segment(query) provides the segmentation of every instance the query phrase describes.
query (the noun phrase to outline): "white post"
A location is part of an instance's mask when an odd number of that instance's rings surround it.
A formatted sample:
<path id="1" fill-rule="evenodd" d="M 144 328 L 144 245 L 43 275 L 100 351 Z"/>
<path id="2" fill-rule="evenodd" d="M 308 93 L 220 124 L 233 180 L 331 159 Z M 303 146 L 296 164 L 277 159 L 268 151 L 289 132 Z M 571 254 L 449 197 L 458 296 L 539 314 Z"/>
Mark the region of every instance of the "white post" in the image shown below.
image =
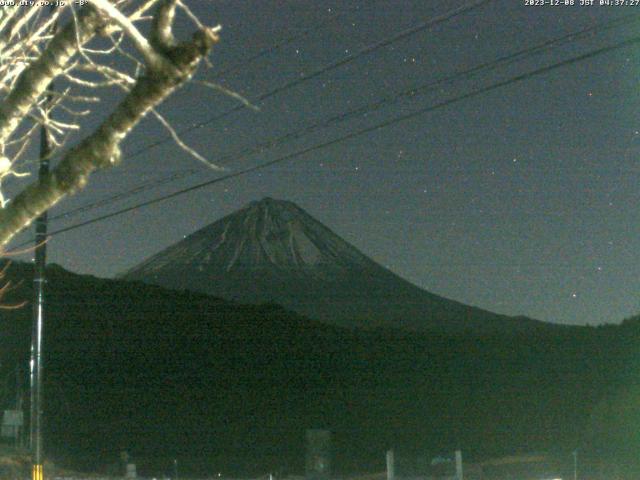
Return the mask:
<path id="1" fill-rule="evenodd" d="M 395 480 L 394 456 L 394 454 L 393 450 L 388 450 L 386 454 L 387 476 L 387 480 Z"/>
<path id="2" fill-rule="evenodd" d="M 463 480 L 463 471 L 462 458 L 462 454 L 460 450 L 456 450 L 455 453 L 456 475 L 456 479 L 459 480 Z"/>

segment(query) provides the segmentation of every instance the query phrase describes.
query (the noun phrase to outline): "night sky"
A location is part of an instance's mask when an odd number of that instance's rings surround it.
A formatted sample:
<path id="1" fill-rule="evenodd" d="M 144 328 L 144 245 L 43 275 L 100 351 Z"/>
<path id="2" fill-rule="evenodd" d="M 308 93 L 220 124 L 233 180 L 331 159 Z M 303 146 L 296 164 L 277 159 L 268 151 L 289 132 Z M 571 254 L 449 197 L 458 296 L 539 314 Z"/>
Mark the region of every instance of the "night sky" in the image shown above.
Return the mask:
<path id="1" fill-rule="evenodd" d="M 53 237 L 48 247 L 49 260 L 78 273 L 112 277 L 189 234 L 254 200 L 267 196 L 294 201 L 364 253 L 415 284 L 437 294 L 493 311 L 567 324 L 594 324 L 617 322 L 640 311 L 640 221 L 637 156 L 640 151 L 639 45 L 635 44 L 518 81 L 249 174 Z M 260 112 L 246 108 L 186 133 L 184 140 L 212 161 L 226 167 L 226 172 L 212 172 L 170 142 L 130 155 L 167 135 L 150 117 L 126 141 L 123 165 L 94 176 L 86 190 L 56 207 L 51 216 L 145 185 L 155 186 L 113 203 L 50 222 L 52 231 L 364 129 L 514 77 L 634 37 L 640 29 L 640 6 L 526 6 L 524 0 L 496 0 L 395 42 L 256 103 Z M 190 5 L 207 24 L 223 24 L 221 41 L 212 54 L 213 67 L 201 71 L 197 78 L 215 81 L 253 100 L 279 86 L 308 75 L 394 35 L 466 4 L 461 1 L 349 1 L 193 0 Z M 352 116 L 253 155 L 237 155 L 243 150 L 344 113 L 589 27 L 600 28 L 586 36 L 468 78 L 445 81 L 427 93 L 403 98 L 358 116 Z M 161 109 L 179 131 L 236 108 L 238 101 L 194 83 L 175 94 Z M 189 176 L 159 185 L 158 179 L 193 170 Z M 604 28 L 612 20 L 626 17 L 638 20 L 613 28 Z M 273 51 L 247 63 L 258 52 L 284 43 Z M 13 245 L 26 241 L 32 232 L 20 236 Z"/>

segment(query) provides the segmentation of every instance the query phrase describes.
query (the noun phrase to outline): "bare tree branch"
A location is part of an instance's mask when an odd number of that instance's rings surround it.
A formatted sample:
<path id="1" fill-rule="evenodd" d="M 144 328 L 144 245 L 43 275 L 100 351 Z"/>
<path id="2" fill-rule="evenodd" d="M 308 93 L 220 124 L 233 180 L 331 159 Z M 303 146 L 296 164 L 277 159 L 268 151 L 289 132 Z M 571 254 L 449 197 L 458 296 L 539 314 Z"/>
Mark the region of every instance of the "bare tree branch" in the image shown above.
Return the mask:
<path id="1" fill-rule="evenodd" d="M 18 126 L 21 121 L 46 90 L 48 86 L 57 76 L 63 72 L 68 62 L 78 51 L 82 44 L 90 40 L 104 21 L 95 9 L 84 7 L 80 13 L 77 23 L 73 22 L 68 23 L 66 27 L 56 34 L 40 57 L 26 68 L 20 75 L 12 90 L 0 105 L 0 145 L 5 143 Z"/>
<path id="2" fill-rule="evenodd" d="M 113 5 L 109 0 L 90 0 L 93 5 L 104 13 L 121 27 L 124 32 L 128 35 L 138 50 L 142 55 L 147 65 L 151 68 L 160 68 L 160 65 L 165 59 L 155 51 L 151 44 L 147 39 L 135 26 L 132 21 Z"/>
<path id="3" fill-rule="evenodd" d="M 95 131 L 64 155 L 59 164 L 46 176 L 28 186 L 0 211 L 0 245 L 4 245 L 41 213 L 50 208 L 64 197 L 84 187 L 91 173 L 98 169 L 116 165 L 120 159 L 120 143 L 147 113 L 159 104 L 177 88 L 192 77 L 198 65 L 218 39 L 216 28 L 203 28 L 196 32 L 191 40 L 175 45 L 164 44 L 161 49 L 154 45 L 154 55 L 160 56 L 162 60 L 158 61 L 152 56 L 144 56 L 151 62 L 145 65 L 145 73 L 136 80 L 130 91 L 110 115 Z M 39 61 L 40 68 L 30 70 L 39 83 L 62 72 L 73 51 L 77 51 L 76 31 L 68 28 L 63 36 L 56 35 L 47 49 L 49 53 L 46 61 Z M 153 24 L 154 29 L 153 38 L 166 42 L 168 38 L 172 38 L 171 27 L 176 2 L 167 0 L 160 5 Z M 95 30 L 101 21 L 88 9 L 77 22 L 81 41 L 90 36 L 89 25 Z M 31 94 L 20 102 L 13 100 L 13 109 L 0 105 L 0 113 L 28 110 L 37 99 L 34 92 L 40 89 L 29 85 Z M 0 116 L 0 140 L 15 127 L 16 122 L 10 114 L 4 113 L 4 117 Z M 54 55 L 62 55 L 63 61 Z M 118 23 L 111 14 L 110 19 Z M 108 16 L 110 10 L 104 9 Z"/>

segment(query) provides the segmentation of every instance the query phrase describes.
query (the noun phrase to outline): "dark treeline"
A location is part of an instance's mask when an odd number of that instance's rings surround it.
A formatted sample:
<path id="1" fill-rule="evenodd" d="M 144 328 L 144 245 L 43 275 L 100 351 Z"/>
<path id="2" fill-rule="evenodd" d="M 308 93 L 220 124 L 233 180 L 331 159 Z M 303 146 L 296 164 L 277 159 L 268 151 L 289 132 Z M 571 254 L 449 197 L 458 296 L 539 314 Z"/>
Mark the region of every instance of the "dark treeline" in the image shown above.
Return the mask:
<path id="1" fill-rule="evenodd" d="M 328 428 L 333 432 L 335 469 L 343 473 L 384 470 L 384 453 L 388 448 L 430 458 L 462 448 L 466 459 L 477 460 L 517 453 L 544 452 L 566 459 L 578 447 L 584 474 L 614 470 L 635 479 L 640 471 L 640 319 L 630 319 L 617 326 L 538 328 L 527 333 L 486 336 L 386 331 L 349 331 L 308 320 L 273 305 L 243 306 L 194 293 L 170 291 L 147 285 L 75 275 L 54 266 L 49 269 L 49 312 L 45 329 L 46 451 L 56 462 L 77 468 L 107 470 L 117 463 L 120 451 L 129 451 L 142 474 L 171 473 L 172 459 L 177 458 L 184 473 L 242 475 L 302 472 L 305 428 Z M 6 380 L 2 407 L 10 408 L 16 395 L 11 374 L 20 363 L 26 380 L 31 307 L 2 312 L 0 362 Z M 30 297 L 29 267 L 17 263 L 10 268 L 12 279 L 25 279 L 6 301 Z"/>

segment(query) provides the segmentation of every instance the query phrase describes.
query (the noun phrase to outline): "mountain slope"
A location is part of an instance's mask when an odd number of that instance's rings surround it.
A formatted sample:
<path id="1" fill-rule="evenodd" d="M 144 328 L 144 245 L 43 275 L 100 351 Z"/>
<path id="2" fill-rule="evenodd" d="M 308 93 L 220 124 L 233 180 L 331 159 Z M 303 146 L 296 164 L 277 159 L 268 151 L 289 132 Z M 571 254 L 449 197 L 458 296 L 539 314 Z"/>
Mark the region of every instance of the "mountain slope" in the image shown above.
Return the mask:
<path id="1" fill-rule="evenodd" d="M 514 319 L 458 303 L 420 289 L 370 259 L 292 202 L 264 198 L 198 231 L 133 268 L 122 277 L 129 280 L 137 280 L 170 288 L 191 290 L 248 303 L 275 302 L 299 313 L 327 322 L 350 327 L 386 327 L 416 330 L 443 329 L 450 331 L 492 331 L 543 328 L 546 324 L 523 318 Z"/>

